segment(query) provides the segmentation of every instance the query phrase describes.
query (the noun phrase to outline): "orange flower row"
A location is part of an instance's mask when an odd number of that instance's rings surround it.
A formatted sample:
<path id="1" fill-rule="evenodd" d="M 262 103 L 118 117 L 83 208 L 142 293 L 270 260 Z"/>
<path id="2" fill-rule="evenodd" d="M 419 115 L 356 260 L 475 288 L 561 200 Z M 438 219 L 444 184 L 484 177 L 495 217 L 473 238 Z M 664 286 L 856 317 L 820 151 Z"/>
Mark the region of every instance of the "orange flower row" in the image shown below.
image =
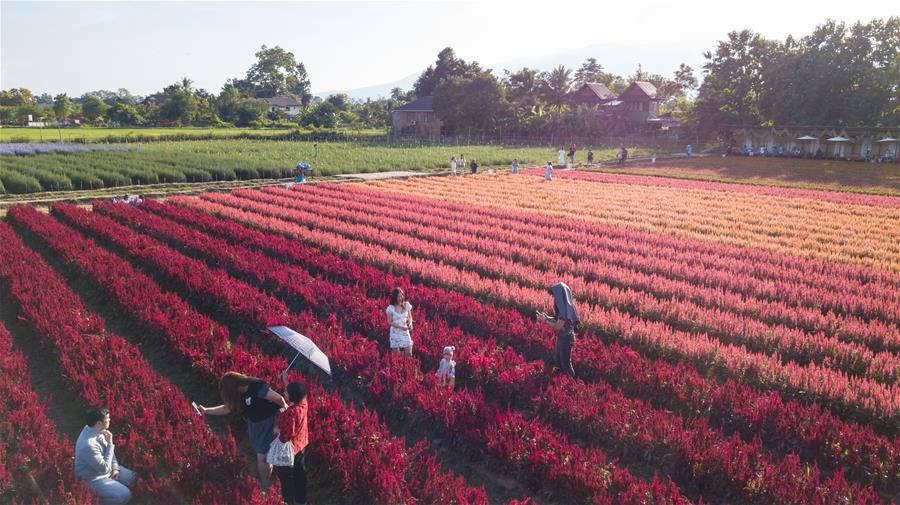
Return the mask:
<path id="1" fill-rule="evenodd" d="M 900 210 L 896 209 L 744 193 L 556 179 L 549 183 L 538 177 L 487 174 L 473 177 L 376 181 L 369 184 L 385 190 L 432 197 L 459 202 L 532 212 L 637 229 L 649 232 L 750 247 L 758 247 L 786 254 L 859 264 L 900 274 Z"/>

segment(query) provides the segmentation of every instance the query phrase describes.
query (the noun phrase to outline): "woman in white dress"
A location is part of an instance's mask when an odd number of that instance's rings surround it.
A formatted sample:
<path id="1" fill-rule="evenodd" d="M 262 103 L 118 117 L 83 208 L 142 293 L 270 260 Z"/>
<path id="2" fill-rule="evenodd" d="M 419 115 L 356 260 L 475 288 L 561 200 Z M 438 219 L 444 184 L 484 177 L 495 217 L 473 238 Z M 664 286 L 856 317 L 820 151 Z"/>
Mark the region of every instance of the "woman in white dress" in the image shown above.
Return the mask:
<path id="1" fill-rule="evenodd" d="M 411 332 L 413 325 L 413 320 L 411 312 L 412 306 L 405 298 L 405 294 L 401 288 L 397 287 L 392 290 L 390 298 L 391 304 L 387 307 L 386 312 L 390 330 L 389 334 L 390 348 L 412 356 L 412 350 L 413 342 L 411 336 Z"/>
<path id="2" fill-rule="evenodd" d="M 455 156 L 452 156 L 450 162 L 450 170 L 452 175 L 457 175 L 457 161 Z"/>

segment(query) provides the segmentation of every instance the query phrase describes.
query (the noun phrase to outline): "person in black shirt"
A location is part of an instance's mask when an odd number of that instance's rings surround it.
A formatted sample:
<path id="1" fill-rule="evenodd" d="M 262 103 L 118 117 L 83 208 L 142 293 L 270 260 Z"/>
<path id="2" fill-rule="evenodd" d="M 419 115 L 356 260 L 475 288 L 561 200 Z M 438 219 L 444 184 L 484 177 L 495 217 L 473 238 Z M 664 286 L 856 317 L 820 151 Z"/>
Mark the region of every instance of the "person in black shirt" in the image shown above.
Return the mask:
<path id="1" fill-rule="evenodd" d="M 471 172 L 473 174 L 477 174 L 478 167 L 477 160 L 473 160 L 470 166 Z"/>
<path id="2" fill-rule="evenodd" d="M 196 409 L 203 415 L 223 416 L 232 413 L 239 413 L 246 420 L 251 444 L 256 454 L 256 462 L 259 473 L 260 488 L 264 491 L 268 490 L 272 470 L 272 466 L 267 463 L 266 456 L 274 436 L 273 431 L 278 413 L 288 405 L 283 397 L 268 386 L 265 381 L 236 372 L 228 372 L 219 381 L 219 392 L 224 404 L 209 408 L 199 405 Z"/>

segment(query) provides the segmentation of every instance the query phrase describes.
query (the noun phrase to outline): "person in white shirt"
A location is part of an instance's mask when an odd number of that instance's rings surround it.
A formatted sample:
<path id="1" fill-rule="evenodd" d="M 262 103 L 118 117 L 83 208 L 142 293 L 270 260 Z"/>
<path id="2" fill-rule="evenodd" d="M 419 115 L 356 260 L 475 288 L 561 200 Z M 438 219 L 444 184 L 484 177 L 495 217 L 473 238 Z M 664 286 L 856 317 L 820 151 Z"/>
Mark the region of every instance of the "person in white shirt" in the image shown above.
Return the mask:
<path id="1" fill-rule="evenodd" d="M 450 170 L 452 175 L 457 175 L 457 161 L 455 156 L 452 156 L 450 162 Z"/>
<path id="2" fill-rule="evenodd" d="M 93 408 L 87 414 L 87 423 L 77 440 L 75 448 L 75 475 L 87 484 L 91 492 L 99 498 L 101 505 L 122 505 L 129 502 L 132 497 L 131 489 L 135 485 L 137 477 L 136 473 L 118 463 L 112 434 L 109 430 L 110 422 L 110 411 L 105 408 Z"/>
<path id="3" fill-rule="evenodd" d="M 566 153 L 564 149 L 560 148 L 558 151 L 558 161 L 559 165 L 564 165 L 565 163 L 565 157 Z"/>
<path id="4" fill-rule="evenodd" d="M 412 356 L 413 342 L 411 336 L 411 332 L 413 325 L 413 320 L 411 312 L 412 306 L 405 298 L 405 294 L 401 288 L 397 287 L 392 290 L 390 298 L 390 304 L 386 310 L 387 318 L 390 328 L 389 334 L 390 348 Z"/>

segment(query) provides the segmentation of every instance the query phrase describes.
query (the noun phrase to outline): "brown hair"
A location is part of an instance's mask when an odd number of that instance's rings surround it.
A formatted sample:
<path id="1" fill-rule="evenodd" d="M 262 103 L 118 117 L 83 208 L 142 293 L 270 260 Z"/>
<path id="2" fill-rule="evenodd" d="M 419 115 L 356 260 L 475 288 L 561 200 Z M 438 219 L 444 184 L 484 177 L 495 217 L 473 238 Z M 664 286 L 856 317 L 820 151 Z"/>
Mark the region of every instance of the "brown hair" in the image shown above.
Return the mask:
<path id="1" fill-rule="evenodd" d="M 242 394 L 241 387 L 250 385 L 252 383 L 262 381 L 259 379 L 232 371 L 227 373 L 220 379 L 219 386 L 219 390 L 222 401 L 232 413 L 241 413 L 243 410 Z"/>
<path id="2" fill-rule="evenodd" d="M 390 301 L 392 305 L 397 305 L 397 304 L 399 300 L 399 295 L 403 292 L 402 288 L 398 287 L 396 287 L 392 289 L 390 296 Z"/>

